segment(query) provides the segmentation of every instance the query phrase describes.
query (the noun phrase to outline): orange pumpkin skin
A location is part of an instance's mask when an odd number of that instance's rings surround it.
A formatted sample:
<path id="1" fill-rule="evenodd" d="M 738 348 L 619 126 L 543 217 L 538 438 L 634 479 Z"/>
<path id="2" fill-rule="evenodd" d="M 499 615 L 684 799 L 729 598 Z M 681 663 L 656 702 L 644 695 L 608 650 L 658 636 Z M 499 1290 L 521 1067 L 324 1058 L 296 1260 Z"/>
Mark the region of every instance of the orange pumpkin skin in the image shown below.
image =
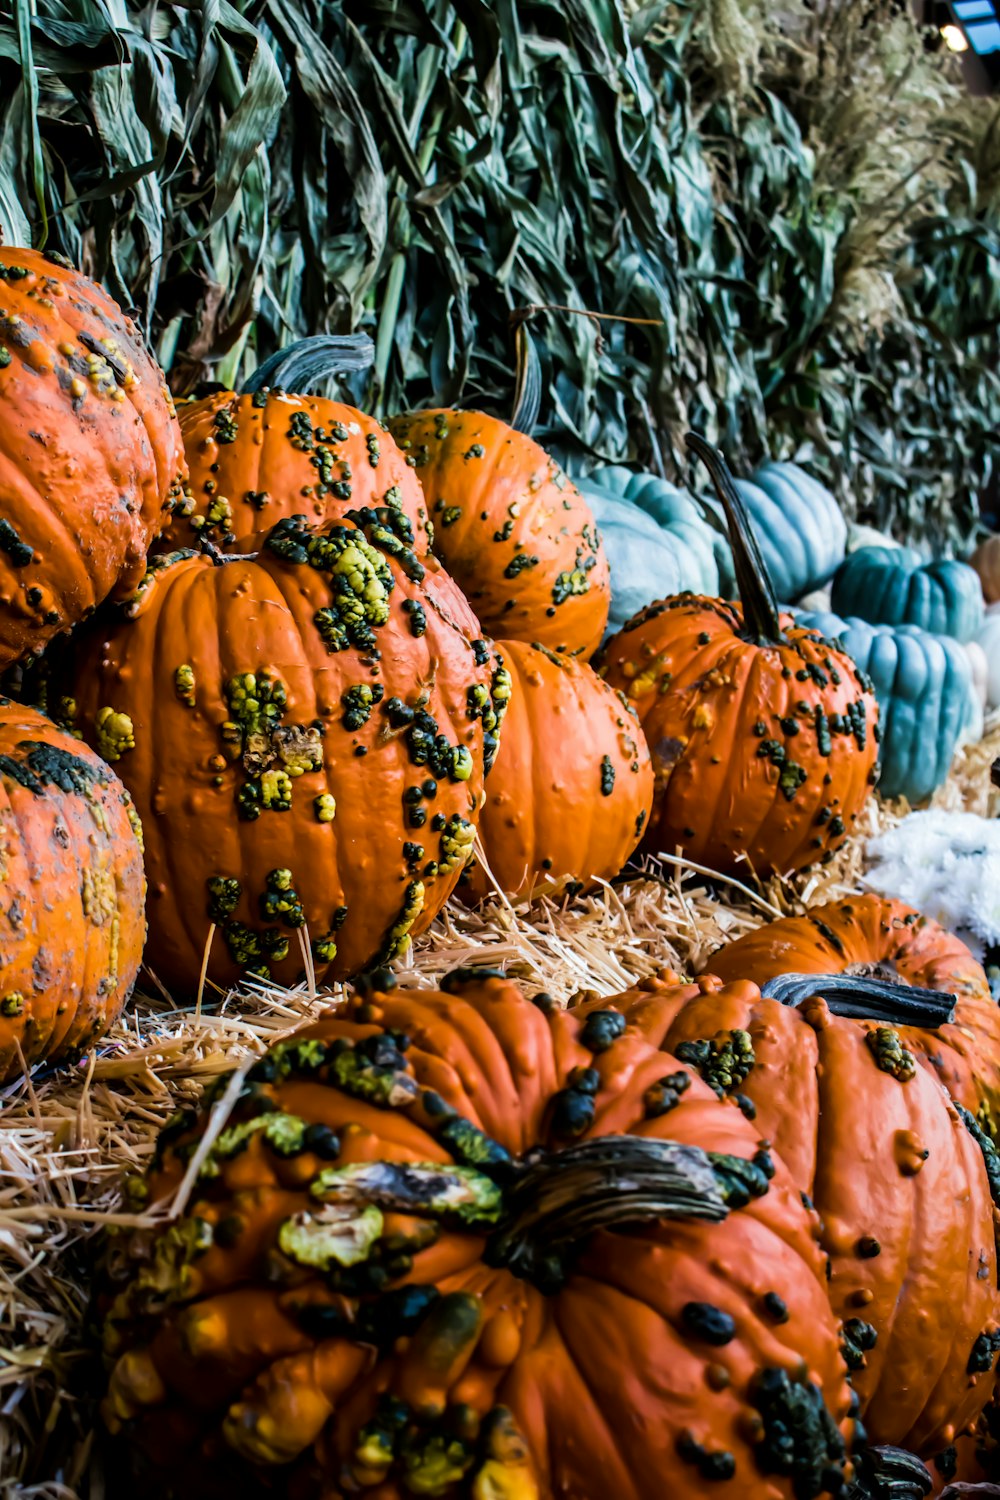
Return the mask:
<path id="1" fill-rule="evenodd" d="M 389 433 L 374 419 L 351 407 L 323 398 L 265 389 L 251 395 L 222 392 L 178 407 L 190 477 L 191 503 L 171 521 L 163 542 L 172 547 L 195 546 L 202 537 L 230 552 L 256 552 L 269 531 L 281 519 L 302 513 L 314 524 L 343 517 L 353 511 L 386 507 L 405 513 L 412 532 L 411 542 L 422 556 L 429 548 L 426 508 L 419 482 Z"/>
<path id="2" fill-rule="evenodd" d="M 980 578 L 985 602 L 987 606 L 1000 600 L 1000 535 L 989 535 L 976 549 L 968 561 Z"/>
<path id="3" fill-rule="evenodd" d="M 855 1346 L 852 1377 L 869 1440 L 924 1454 L 937 1453 L 977 1416 L 990 1396 L 1000 1315 L 993 1205 L 980 1147 L 930 1072 L 909 1059 L 907 1080 L 882 1069 L 867 1035 L 879 1032 L 876 1023 L 839 1018 L 818 998 L 796 1009 L 762 997 L 756 985 L 742 979 L 725 985 L 713 975 L 688 985 L 668 971 L 611 1001 L 654 1044 L 683 1059 L 695 1054 L 723 1092 L 737 1093 L 820 1214 L 831 1270 L 829 1288 L 832 1305 Z M 752 1050 L 734 1073 L 717 1054 L 747 1036 Z"/>
<path id="4" fill-rule="evenodd" d="M 0 671 L 75 624 L 115 590 L 129 591 L 142 575 L 148 546 L 183 493 L 184 464 L 181 438 L 171 396 L 135 325 L 102 289 L 64 262 L 32 250 L 4 247 L 0 251 L 0 564 Z"/>
<path id="5" fill-rule="evenodd" d="M 514 898 L 543 894 L 573 882 L 610 878 L 619 872 L 638 842 L 652 799 L 652 767 L 644 738 L 630 706 L 583 662 L 513 640 L 496 644 L 512 679 L 511 703 L 505 718 L 502 744 L 489 779 L 479 825 L 480 837 L 492 875 L 505 893 Z M 495 888 L 478 863 L 472 863 L 461 888 L 479 900 Z"/>
<path id="6" fill-rule="evenodd" d="M 103 1414 L 113 1430 L 125 1424 L 178 1494 L 195 1493 L 216 1468 L 233 1494 L 246 1480 L 238 1459 L 271 1472 L 275 1491 L 297 1499 L 360 1492 L 381 1500 L 403 1500 L 409 1494 L 549 1500 L 559 1496 L 689 1500 L 705 1495 L 706 1478 L 729 1478 L 742 1500 L 780 1500 L 824 1494 L 843 1481 L 852 1403 L 825 1292 L 815 1220 L 740 1113 L 614 1018 L 584 1024 L 564 1011 L 534 1008 L 506 980 L 459 971 L 435 991 L 378 993 L 303 1031 L 255 1066 L 176 1227 L 120 1241 L 112 1262 L 114 1301 L 105 1301 L 105 1348 L 115 1362 Z M 635 1136 L 723 1153 L 765 1178 L 721 1223 L 665 1217 L 579 1233 L 574 1240 L 565 1200 L 554 1216 L 562 1241 L 538 1228 L 548 1290 L 530 1269 L 520 1276 L 470 1207 L 464 1222 L 417 1205 L 403 1217 L 383 1198 L 383 1239 L 369 1240 L 352 1271 L 311 1252 L 319 1194 L 336 1192 L 322 1168 L 359 1173 L 362 1163 L 425 1163 L 444 1176 L 469 1168 L 503 1214 L 518 1161 L 537 1144 L 551 1150 L 541 1177 L 556 1183 L 571 1143 L 602 1141 L 614 1155 Z M 802 1381 L 812 1381 L 814 1461 L 797 1448 L 785 1473 L 767 1472 L 783 1400 L 758 1394 L 769 1381 L 804 1396 Z M 191 1114 L 165 1137 L 142 1201 L 163 1202 L 176 1190 L 206 1123 Z M 667 1067 L 688 1086 L 669 1115 L 649 1107 Z M 609 1202 L 622 1203 L 621 1178 L 603 1178 Z M 271 1125 L 282 1154 L 263 1140 L 264 1110 Z M 503 1444 L 489 1431 L 504 1409 Z"/>
<path id="7" fill-rule="evenodd" d="M 145 933 L 141 832 L 130 798 L 116 776 L 99 758 L 36 711 L 0 698 L 0 1082 L 41 1061 L 53 1061 L 88 1045 L 119 1016 L 139 971 Z"/>
<path id="8" fill-rule="evenodd" d="M 960 939 L 904 903 L 872 894 L 851 896 L 808 911 L 804 916 L 784 918 L 761 927 L 718 950 L 706 963 L 706 969 L 726 981 L 745 977 L 760 985 L 782 973 L 829 974 L 878 972 L 916 986 L 956 995 L 955 1020 L 930 1032 L 905 1026 L 906 1045 L 920 1054 L 956 1101 L 978 1116 L 981 1127 L 994 1136 L 1000 1123 L 1000 1009 L 993 999 L 984 970 Z"/>
<path id="9" fill-rule="evenodd" d="M 442 907 L 469 856 L 482 792 L 485 755 L 496 727 L 490 690 L 503 676 L 458 589 L 434 560 L 401 562 L 384 554 L 348 523 L 317 534 L 290 522 L 278 527 L 257 559 L 238 557 L 215 567 L 209 559 L 182 553 L 153 567 L 127 619 L 93 631 L 79 647 L 73 667 L 74 727 L 115 763 L 143 818 L 150 889 L 148 961 L 162 981 L 188 993 L 197 984 L 210 922 L 218 924 L 208 974 L 225 986 L 246 972 L 292 981 L 303 970 L 298 927 L 311 940 L 317 978 L 335 979 L 397 956 Z M 359 567 L 381 568 L 383 581 L 348 585 L 347 608 L 366 609 L 360 590 L 372 587 L 385 622 L 362 625 L 363 639 L 335 650 L 336 608 L 330 573 L 276 554 L 277 546 L 334 548 L 334 568 L 366 548 Z"/>
<path id="10" fill-rule="evenodd" d="M 433 410 L 407 414 L 390 420 L 390 430 L 420 479 L 433 527 L 435 551 L 469 598 L 485 629 L 496 637 L 540 643 L 556 651 L 591 656 L 606 628 L 610 599 L 610 572 L 591 510 L 558 465 L 536 442 L 495 418 L 473 411 Z"/>
<path id="11" fill-rule="evenodd" d="M 722 872 L 788 873 L 831 857 L 849 833 L 867 799 L 876 775 L 878 708 L 869 683 L 848 657 L 813 631 L 796 628 L 789 617 L 781 616 L 784 641 L 760 645 L 744 635 L 741 607 L 718 599 L 681 595 L 646 608 L 605 645 L 600 671 L 606 680 L 633 700 L 654 762 L 654 803 L 645 843 L 650 850 L 672 852 L 679 845 L 688 858 Z"/>

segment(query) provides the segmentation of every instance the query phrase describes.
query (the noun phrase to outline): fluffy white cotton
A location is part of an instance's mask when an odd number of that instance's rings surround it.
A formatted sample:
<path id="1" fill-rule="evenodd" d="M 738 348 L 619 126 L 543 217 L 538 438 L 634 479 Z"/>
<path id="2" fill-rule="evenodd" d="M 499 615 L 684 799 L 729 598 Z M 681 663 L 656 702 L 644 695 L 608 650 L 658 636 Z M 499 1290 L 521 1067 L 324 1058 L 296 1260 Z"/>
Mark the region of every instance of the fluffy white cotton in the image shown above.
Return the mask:
<path id="1" fill-rule="evenodd" d="M 875 891 L 907 902 L 961 937 L 981 961 L 985 947 L 1000 944 L 1000 820 L 989 820 L 974 814 L 933 809 L 911 813 L 893 828 L 870 842 L 866 851 L 871 864 L 864 882 Z"/>

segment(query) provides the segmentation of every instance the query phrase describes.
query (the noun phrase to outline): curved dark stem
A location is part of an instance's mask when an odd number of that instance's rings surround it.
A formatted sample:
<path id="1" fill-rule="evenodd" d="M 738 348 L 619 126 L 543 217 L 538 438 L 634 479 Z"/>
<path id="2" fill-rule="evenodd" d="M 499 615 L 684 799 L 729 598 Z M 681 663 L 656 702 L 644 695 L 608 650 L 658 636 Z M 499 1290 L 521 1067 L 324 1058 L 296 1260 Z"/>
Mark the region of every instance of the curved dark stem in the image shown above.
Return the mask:
<path id="1" fill-rule="evenodd" d="M 759 644 L 775 644 L 783 639 L 776 596 L 752 528 L 749 515 L 722 454 L 697 433 L 687 433 L 685 439 L 686 446 L 705 464 L 725 514 L 742 610 L 748 634 Z"/>
<path id="2" fill-rule="evenodd" d="M 855 1478 L 847 1493 L 849 1500 L 922 1500 L 931 1493 L 933 1482 L 929 1471 L 920 1459 L 902 1449 L 891 1447 L 870 1447 L 862 1450 L 855 1460 Z"/>
<path id="3" fill-rule="evenodd" d="M 513 408 L 509 424 L 514 430 L 530 436 L 536 426 L 540 410 L 542 387 L 541 363 L 525 317 L 519 319 L 512 313 L 511 319 L 515 327 L 516 367 L 516 381 Z"/>
<path id="4" fill-rule="evenodd" d="M 342 335 L 320 335 L 296 341 L 267 359 L 252 372 L 243 383 L 241 394 L 251 394 L 264 388 L 281 389 L 300 394 L 308 394 L 319 384 L 332 378 L 369 369 L 374 361 L 375 350 L 372 340 L 365 334 Z"/>
<path id="5" fill-rule="evenodd" d="M 729 1211 L 726 1179 L 708 1152 L 671 1141 L 633 1136 L 618 1136 L 586 1141 L 556 1153 L 542 1152 L 528 1158 L 504 1192 L 504 1219 L 488 1244 L 484 1259 L 548 1290 L 558 1286 L 567 1273 L 567 1262 L 589 1234 L 598 1229 L 665 1218 L 722 1221 Z"/>
<path id="6" fill-rule="evenodd" d="M 847 1018 L 883 1021 L 892 1024 L 912 1025 L 932 1030 L 954 1020 L 956 995 L 863 976 L 789 973 L 775 977 L 762 986 L 761 994 L 794 1009 L 814 997 L 824 998 L 833 1014 Z"/>

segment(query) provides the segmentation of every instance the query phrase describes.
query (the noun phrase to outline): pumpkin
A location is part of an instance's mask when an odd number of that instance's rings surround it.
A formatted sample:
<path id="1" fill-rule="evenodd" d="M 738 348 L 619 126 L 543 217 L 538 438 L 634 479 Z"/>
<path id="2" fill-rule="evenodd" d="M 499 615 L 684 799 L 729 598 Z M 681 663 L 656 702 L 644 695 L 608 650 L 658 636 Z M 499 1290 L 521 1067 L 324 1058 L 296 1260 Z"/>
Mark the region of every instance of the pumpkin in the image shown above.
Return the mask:
<path id="1" fill-rule="evenodd" d="M 1000 602 L 1000 534 L 990 534 L 977 547 L 968 561 L 979 577 L 984 598 L 987 605 Z"/>
<path id="2" fill-rule="evenodd" d="M 983 1128 L 993 1137 L 1000 1128 L 1000 1008 L 992 997 L 986 973 L 963 942 L 936 923 L 902 902 L 866 893 L 808 909 L 803 916 L 778 919 L 721 948 L 708 959 L 705 969 L 727 982 L 740 978 L 762 985 L 788 971 L 814 975 L 873 974 L 922 988 L 953 993 L 956 998 L 955 1021 L 929 1032 L 906 1029 L 904 1043 L 932 1068 L 949 1093 L 965 1108 L 976 1113 Z"/>
<path id="3" fill-rule="evenodd" d="M 0 671 L 74 625 L 116 589 L 128 592 L 142 575 L 148 546 L 183 493 L 184 464 L 180 434 L 170 394 L 134 323 L 105 292 L 59 257 L 7 246 L 0 248 L 0 623 Z"/>
<path id="4" fill-rule="evenodd" d="M 103 1299 L 105 1348 L 114 1364 L 103 1414 L 113 1430 L 124 1426 L 175 1495 L 197 1495 L 215 1472 L 225 1495 L 245 1493 L 255 1469 L 292 1500 L 356 1492 L 393 1500 L 416 1494 L 491 1500 L 552 1500 L 553 1496 L 694 1499 L 722 1480 L 743 1500 L 793 1500 L 843 1492 L 852 1401 L 827 1300 L 815 1218 L 742 1114 L 611 1014 L 579 1020 L 540 996 L 534 1006 L 494 971 L 449 974 L 438 991 L 376 991 L 273 1048 L 245 1074 L 220 1081 L 229 1118 L 184 1113 L 167 1129 L 134 1201 L 165 1209 L 188 1176 L 180 1216 L 117 1239 Z M 984 1282 L 971 1296 L 976 1307 L 996 1291 Z M 661 1106 L 667 1086 L 678 1096 L 669 1114 Z"/>
<path id="5" fill-rule="evenodd" d="M 744 978 L 725 984 L 715 975 L 687 984 L 668 972 L 609 1002 L 657 1046 L 697 1068 L 719 1094 L 734 1098 L 783 1158 L 796 1184 L 818 1210 L 830 1263 L 830 1303 L 843 1324 L 844 1349 L 870 1440 L 935 1454 L 976 1418 L 989 1396 L 1000 1339 L 1000 1303 L 991 1185 L 997 1181 L 995 1149 L 968 1112 L 961 1117 L 933 1076 L 918 1065 L 893 1017 L 924 1016 L 930 1024 L 949 1012 L 951 1000 L 896 986 L 880 986 L 867 979 L 794 975 L 761 989 Z M 584 1016 L 609 1004 L 599 1000 L 581 1008 Z M 674 1101 L 665 1088 L 665 1108 Z"/>
<path id="6" fill-rule="evenodd" d="M 183 515 L 176 515 L 163 541 L 167 547 L 194 546 L 203 538 L 230 552 L 256 552 L 269 531 L 280 520 L 302 513 L 312 522 L 371 515 L 402 532 L 422 556 L 429 548 L 425 502 L 419 482 L 383 425 L 354 408 L 322 397 L 263 387 L 243 394 L 226 391 L 180 406 L 180 421 L 190 473 L 191 502 Z M 295 379 L 296 364 L 285 361 L 286 376 Z"/>
<path id="7" fill-rule="evenodd" d="M 609 563 L 611 582 L 610 628 L 617 629 L 642 608 L 657 599 L 686 591 L 715 595 L 720 592 L 719 572 L 712 537 L 723 538 L 705 523 L 692 499 L 664 481 L 617 466 L 606 466 L 578 482 L 581 493 L 593 511 Z"/>
<path id="8" fill-rule="evenodd" d="M 207 942 L 212 947 L 208 976 L 225 986 L 246 972 L 291 981 L 300 974 L 308 938 L 318 978 L 343 976 L 397 955 L 443 906 L 471 851 L 485 765 L 492 756 L 507 683 L 462 595 L 432 557 L 422 561 L 382 524 L 331 523 L 317 530 L 289 517 L 271 531 L 258 557 L 211 558 L 184 553 L 156 560 L 125 618 L 92 631 L 79 645 L 70 681 L 72 726 L 116 765 L 144 820 L 150 893 L 148 959 L 162 981 L 188 992 L 197 983 Z"/>
<path id="9" fill-rule="evenodd" d="M 600 643 L 607 622 L 610 592 L 608 564 L 590 508 L 554 460 L 535 441 L 496 418 L 472 411 L 430 410 L 399 416 L 389 422 L 390 431 L 418 474 L 433 525 L 435 552 L 467 595 L 485 630 L 494 636 L 542 644 L 560 652 L 589 656 Z"/>
<path id="10" fill-rule="evenodd" d="M 504 640 L 497 647 L 513 682 L 500 750 L 489 779 L 479 825 L 480 838 L 491 874 L 501 889 L 513 899 L 552 892 L 567 884 L 610 878 L 618 873 L 638 842 L 651 805 L 653 777 L 648 749 L 631 705 L 577 659 L 557 655 L 544 647 Z M 495 888 L 475 861 L 468 868 L 469 893 L 480 899 Z"/>
<path id="11" fill-rule="evenodd" d="M 875 773 L 877 707 L 867 679 L 844 653 L 780 614 L 741 499 L 720 456 L 701 439 L 688 439 L 709 466 L 727 512 L 743 607 L 707 597 L 683 596 L 650 606 L 607 643 L 602 656 L 602 675 L 634 701 L 655 766 L 654 803 L 646 845 L 656 851 L 681 847 L 688 858 L 725 873 L 748 861 L 756 874 L 785 873 L 829 856 L 844 840 L 868 796 Z"/>
<path id="12" fill-rule="evenodd" d="M 108 766 L 42 715 L 2 697 L 0 707 L 0 923 L 3 932 L 0 974 L 0 1082 L 41 1061 L 53 1062 L 90 1044 L 118 1017 L 132 989 L 140 965 L 145 931 L 141 830 L 128 793 Z"/>
<path id="13" fill-rule="evenodd" d="M 734 481 L 746 508 L 755 536 L 778 598 L 789 604 L 826 583 L 844 559 L 848 526 L 833 494 L 796 464 L 770 461 L 755 472 L 750 481 Z"/>
<path id="14" fill-rule="evenodd" d="M 879 787 L 885 798 L 906 797 L 912 804 L 923 801 L 946 780 L 955 751 L 972 724 L 976 703 L 971 664 L 961 645 L 947 637 L 935 637 L 915 626 L 872 625 L 854 617 L 843 619 L 833 614 L 803 614 L 798 617 L 800 625 L 821 631 L 847 652 L 872 682 L 880 711 Z"/>
<path id="15" fill-rule="evenodd" d="M 1000 707 L 1000 612 L 988 611 L 972 645 L 976 645 L 985 658 L 986 667 L 985 684 L 985 699 L 986 707 L 991 710 Z"/>
<path id="16" fill-rule="evenodd" d="M 839 569 L 832 583 L 832 610 L 839 615 L 853 615 L 873 623 L 917 626 L 933 634 L 947 636 L 963 642 L 973 638 L 983 619 L 983 592 L 976 572 L 966 564 L 949 558 L 924 563 L 919 553 L 910 548 L 863 547 L 850 555 Z"/>

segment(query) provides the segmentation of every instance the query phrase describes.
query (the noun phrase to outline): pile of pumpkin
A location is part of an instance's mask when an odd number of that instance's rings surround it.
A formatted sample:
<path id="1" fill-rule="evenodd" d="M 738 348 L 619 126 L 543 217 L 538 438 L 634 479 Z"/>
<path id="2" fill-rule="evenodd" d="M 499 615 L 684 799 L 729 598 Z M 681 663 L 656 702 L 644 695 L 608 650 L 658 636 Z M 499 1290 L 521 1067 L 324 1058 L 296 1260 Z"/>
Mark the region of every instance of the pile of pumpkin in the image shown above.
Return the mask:
<path id="1" fill-rule="evenodd" d="M 476 412 L 425 411 L 382 426 L 347 406 L 281 388 L 222 393 L 175 412 L 160 374 L 121 310 L 69 266 L 27 251 L 5 251 L 0 271 L 0 659 L 21 701 L 0 706 L 0 1077 L 90 1044 L 122 1008 L 144 954 L 143 880 L 149 881 L 147 964 L 180 998 L 242 978 L 357 982 L 346 1008 L 222 1079 L 200 1113 L 181 1113 L 160 1136 L 149 1173 L 126 1184 L 136 1225 L 111 1239 L 97 1301 L 111 1377 L 103 1411 L 150 1487 L 173 1495 L 468 1496 L 478 1500 L 692 1497 L 716 1488 L 754 1500 L 925 1493 L 989 1462 L 1000 1323 L 994 1193 L 1000 1193 L 1000 1019 L 982 971 L 960 943 L 904 907 L 864 897 L 763 929 L 711 958 L 708 978 L 665 974 L 614 1000 L 581 999 L 567 1012 L 484 968 L 453 972 L 435 992 L 395 989 L 388 967 L 454 892 L 526 894 L 617 873 L 640 842 L 720 871 L 789 872 L 833 856 L 859 815 L 877 774 L 878 708 L 871 680 L 841 647 L 780 610 L 739 487 L 700 438 L 729 536 L 681 505 L 707 571 L 730 566 L 742 602 L 664 587 L 601 648 L 609 612 L 609 566 L 591 509 L 532 439 Z"/>

